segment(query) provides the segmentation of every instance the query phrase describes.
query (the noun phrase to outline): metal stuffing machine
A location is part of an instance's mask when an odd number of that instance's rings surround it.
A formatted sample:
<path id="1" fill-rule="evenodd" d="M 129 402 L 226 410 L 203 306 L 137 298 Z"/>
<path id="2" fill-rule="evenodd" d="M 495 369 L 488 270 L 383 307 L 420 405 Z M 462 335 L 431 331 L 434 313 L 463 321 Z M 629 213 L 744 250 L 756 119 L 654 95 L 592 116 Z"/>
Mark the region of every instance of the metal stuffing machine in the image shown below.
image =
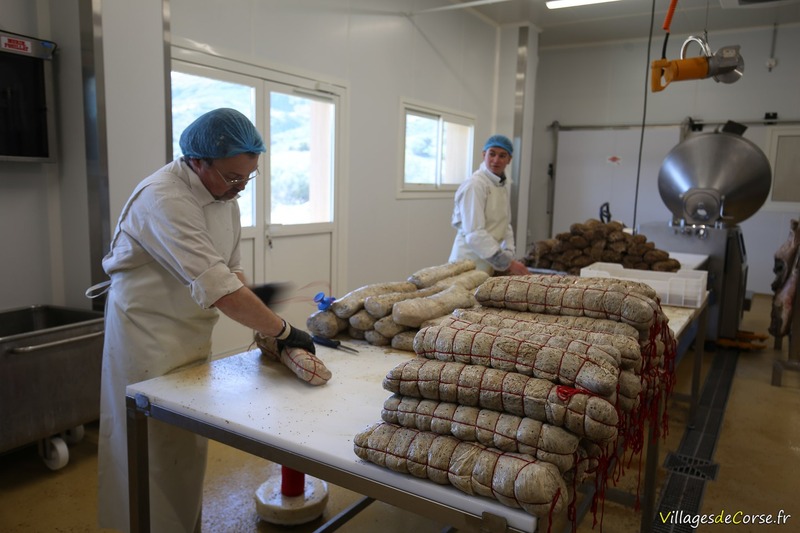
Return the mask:
<path id="1" fill-rule="evenodd" d="M 709 292 L 707 340 L 736 339 L 744 309 L 748 267 L 744 240 L 739 223 L 756 213 L 768 198 L 771 185 L 771 167 L 765 154 L 753 143 L 741 136 L 747 127 L 730 122 L 716 132 L 692 134 L 673 148 L 664 159 L 658 175 L 659 194 L 674 218 L 667 223 L 653 222 L 640 224 L 638 230 L 659 248 L 671 252 L 707 255 L 708 285 Z"/>

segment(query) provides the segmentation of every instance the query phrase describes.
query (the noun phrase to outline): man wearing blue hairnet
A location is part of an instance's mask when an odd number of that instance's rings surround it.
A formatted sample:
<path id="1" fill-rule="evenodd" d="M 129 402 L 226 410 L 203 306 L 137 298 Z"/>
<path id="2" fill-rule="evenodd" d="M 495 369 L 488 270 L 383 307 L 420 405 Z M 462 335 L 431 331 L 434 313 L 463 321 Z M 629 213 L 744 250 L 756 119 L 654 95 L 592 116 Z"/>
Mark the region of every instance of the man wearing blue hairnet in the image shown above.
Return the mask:
<path id="1" fill-rule="evenodd" d="M 130 384 L 163 375 L 182 367 L 207 361 L 211 352 L 211 334 L 220 312 L 265 336 L 277 338 L 279 347 L 300 347 L 314 353 L 314 345 L 307 332 L 293 328 L 272 311 L 246 286 L 240 259 L 240 215 L 236 197 L 257 174 L 259 154 L 266 151 L 261 135 L 246 117 L 233 109 L 218 109 L 202 115 L 186 128 L 179 141 L 183 155 L 140 182 L 124 207 L 103 266 L 111 278 L 106 305 L 102 376 L 99 451 L 99 510 L 101 527 L 129 530 L 125 389 Z M 149 423 L 151 528 L 155 532 L 199 532 L 207 445 L 205 438 L 154 420 Z"/>
<path id="2" fill-rule="evenodd" d="M 483 160 L 479 168 L 460 185 L 455 195 L 455 204 L 451 222 L 457 232 L 451 252 L 449 261 L 472 259 L 476 264 L 476 268 L 485 271 L 491 275 L 498 274 L 525 275 L 529 273 L 524 264 L 514 258 L 515 250 L 514 236 L 511 221 L 510 197 L 509 192 L 510 185 L 504 172 L 512 157 L 513 146 L 510 140 L 502 135 L 492 135 L 486 142 L 483 148 Z"/>

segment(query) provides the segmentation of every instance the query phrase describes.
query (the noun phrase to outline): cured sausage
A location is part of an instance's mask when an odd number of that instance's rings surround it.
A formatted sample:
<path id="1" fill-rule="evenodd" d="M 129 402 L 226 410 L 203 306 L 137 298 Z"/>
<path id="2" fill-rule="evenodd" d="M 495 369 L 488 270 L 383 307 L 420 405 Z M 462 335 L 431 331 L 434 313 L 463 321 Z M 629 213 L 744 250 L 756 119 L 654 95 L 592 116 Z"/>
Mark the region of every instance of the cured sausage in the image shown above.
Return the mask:
<path id="1" fill-rule="evenodd" d="M 367 297 L 392 292 L 411 292 L 417 290 L 416 286 L 409 282 L 386 282 L 367 285 L 354 290 L 333 301 L 330 307 L 331 311 L 341 318 L 348 318 L 364 307 L 364 301 Z"/>
<path id="2" fill-rule="evenodd" d="M 508 506 L 522 509 L 536 516 L 546 516 L 551 512 L 559 512 L 565 507 L 568 497 L 566 485 L 557 467 L 550 463 L 539 461 L 529 455 L 504 452 L 475 443 L 461 441 L 451 436 L 440 435 L 385 423 L 376 423 L 354 436 L 354 451 L 361 458 L 392 470 L 431 480 L 440 484 L 450 484 L 465 493 L 495 499 Z"/>
<path id="3" fill-rule="evenodd" d="M 579 436 L 584 436 L 596 442 L 605 442 L 615 439 L 617 435 L 618 413 L 613 405 L 601 397 L 571 387 L 555 384 L 547 380 L 475 365 L 415 358 L 400 364 L 389 371 L 383 381 L 383 389 L 406 396 L 452 402 L 462 405 L 475 406 L 530 418 L 568 429 Z"/>
<path id="4" fill-rule="evenodd" d="M 640 347 L 638 341 L 638 332 L 630 326 L 631 334 L 627 335 L 594 331 L 552 322 L 538 321 L 538 317 L 553 318 L 553 315 L 544 315 L 491 308 L 477 307 L 470 309 L 457 309 L 453 311 L 452 316 L 466 321 L 494 326 L 500 328 L 509 328 L 534 333 L 538 333 L 584 341 L 590 345 L 613 346 L 619 354 L 618 366 L 623 369 L 629 369 L 639 373 L 642 366 L 642 359 Z"/>
<path id="5" fill-rule="evenodd" d="M 337 317 L 331 310 L 318 310 L 308 317 L 306 324 L 312 334 L 328 338 L 332 338 L 348 328 L 348 320 Z"/>
<path id="6" fill-rule="evenodd" d="M 544 379 L 565 385 L 576 386 L 603 396 L 612 394 L 617 388 L 619 370 L 593 348 L 580 341 L 571 341 L 558 338 L 460 321 L 454 319 L 450 323 L 421 329 L 415 338 L 414 351 L 419 355 L 441 361 L 454 361 L 468 364 L 481 365 Z"/>
<path id="7" fill-rule="evenodd" d="M 575 455 L 580 439 L 573 434 L 561 428 L 532 419 L 486 409 L 445 402 L 408 397 L 395 394 L 385 400 L 381 416 L 385 422 L 444 435 L 451 435 L 461 440 L 475 442 L 504 451 L 530 454 L 538 459 L 554 463 L 562 473 L 575 466 Z"/>
<path id="8" fill-rule="evenodd" d="M 559 282 L 559 276 L 529 276 L 494 277 L 483 283 L 474 293 L 479 304 L 486 306 L 541 313 L 609 319 L 626 323 L 640 331 L 649 329 L 655 321 L 661 309 L 657 302 L 638 293 L 614 290 L 613 286 L 607 287 L 584 286 Z"/>
<path id="9" fill-rule="evenodd" d="M 392 292 L 374 295 L 366 298 L 364 302 L 364 307 L 368 313 L 377 319 L 390 315 L 394 304 L 401 301 L 431 296 L 444 290 L 445 286 L 436 285 L 429 287 L 409 292 Z"/>
<path id="10" fill-rule="evenodd" d="M 427 267 L 420 270 L 409 276 L 408 281 L 412 283 L 418 288 L 422 288 L 429 287 L 437 282 L 457 275 L 467 271 L 474 270 L 476 266 L 474 261 L 466 259 L 435 266 Z"/>
<path id="11" fill-rule="evenodd" d="M 428 297 L 401 301 L 394 304 L 392 311 L 392 318 L 396 323 L 412 327 L 419 327 L 424 321 L 445 315 L 460 307 L 472 307 L 476 303 L 473 294 L 459 285 L 452 285 L 444 290 Z"/>
<path id="12" fill-rule="evenodd" d="M 328 368 L 313 354 L 303 349 L 291 347 L 279 351 L 276 339 L 272 337 L 266 337 L 256 332 L 254 340 L 264 356 L 280 362 L 290 369 L 298 378 L 312 385 L 318 386 L 327 383 L 333 375 Z"/>

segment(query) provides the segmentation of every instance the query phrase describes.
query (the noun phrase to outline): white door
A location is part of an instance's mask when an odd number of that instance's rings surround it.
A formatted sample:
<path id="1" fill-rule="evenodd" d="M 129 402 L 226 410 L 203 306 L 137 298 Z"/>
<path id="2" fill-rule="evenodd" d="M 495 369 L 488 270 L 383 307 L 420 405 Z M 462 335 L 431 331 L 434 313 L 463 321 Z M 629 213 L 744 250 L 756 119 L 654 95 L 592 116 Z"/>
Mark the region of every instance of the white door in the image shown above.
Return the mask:
<path id="1" fill-rule="evenodd" d="M 305 320 L 316 308 L 313 298 L 319 292 L 330 295 L 334 271 L 336 224 L 334 218 L 336 166 L 335 162 L 337 110 L 338 95 L 309 92 L 301 93 L 292 85 L 280 84 L 255 76 L 174 60 L 172 70 L 173 154 L 180 155 L 178 140 L 183 129 L 200 115 L 212 109 L 226 107 L 237 109 L 250 118 L 262 134 L 268 150 L 259 161 L 260 176 L 249 183 L 239 200 L 242 217 L 242 263 L 247 280 L 252 284 L 271 282 L 285 283 L 288 291 L 272 308 L 292 324 L 305 329 Z M 222 315 L 212 337 L 214 357 L 245 351 L 252 346 L 252 331 Z"/>
<path id="2" fill-rule="evenodd" d="M 336 228 L 334 216 L 334 198 L 336 171 L 336 150 L 337 96 L 269 82 L 266 93 L 268 100 L 268 151 L 266 165 L 265 215 L 264 280 L 290 283 L 288 297 L 275 308 L 284 319 L 297 326 L 305 329 L 306 318 L 316 310 L 314 296 L 321 292 L 329 297 L 332 287 Z"/>

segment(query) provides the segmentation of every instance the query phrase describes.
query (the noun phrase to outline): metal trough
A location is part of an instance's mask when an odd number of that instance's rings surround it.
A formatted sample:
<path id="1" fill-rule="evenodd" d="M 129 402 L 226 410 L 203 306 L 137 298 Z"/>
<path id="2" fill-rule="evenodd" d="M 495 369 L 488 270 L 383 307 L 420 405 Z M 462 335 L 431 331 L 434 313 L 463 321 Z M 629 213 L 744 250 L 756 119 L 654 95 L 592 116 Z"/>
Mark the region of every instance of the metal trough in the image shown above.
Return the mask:
<path id="1" fill-rule="evenodd" d="M 39 451 L 48 467 L 54 470 L 62 467 L 68 462 L 68 451 L 65 442 L 77 442 L 83 435 L 83 424 L 99 419 L 100 384 L 104 321 L 102 312 L 51 306 L 39 305 L 0 312 L 0 420 L 3 426 L 0 436 L 0 453 L 33 443 L 39 442 Z"/>

